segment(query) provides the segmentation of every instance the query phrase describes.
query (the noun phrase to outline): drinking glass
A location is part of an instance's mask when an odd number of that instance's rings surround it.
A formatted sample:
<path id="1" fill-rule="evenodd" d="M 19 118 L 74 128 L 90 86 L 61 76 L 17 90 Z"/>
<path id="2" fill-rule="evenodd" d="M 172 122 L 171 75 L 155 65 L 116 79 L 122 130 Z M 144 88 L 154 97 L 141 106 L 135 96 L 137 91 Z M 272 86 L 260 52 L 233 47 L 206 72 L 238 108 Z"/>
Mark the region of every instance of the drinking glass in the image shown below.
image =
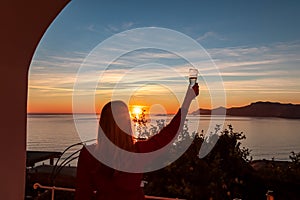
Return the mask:
<path id="1" fill-rule="evenodd" d="M 198 74 L 198 70 L 194 68 L 190 68 L 189 71 L 189 79 L 190 87 L 193 87 L 195 84 L 197 80 Z"/>

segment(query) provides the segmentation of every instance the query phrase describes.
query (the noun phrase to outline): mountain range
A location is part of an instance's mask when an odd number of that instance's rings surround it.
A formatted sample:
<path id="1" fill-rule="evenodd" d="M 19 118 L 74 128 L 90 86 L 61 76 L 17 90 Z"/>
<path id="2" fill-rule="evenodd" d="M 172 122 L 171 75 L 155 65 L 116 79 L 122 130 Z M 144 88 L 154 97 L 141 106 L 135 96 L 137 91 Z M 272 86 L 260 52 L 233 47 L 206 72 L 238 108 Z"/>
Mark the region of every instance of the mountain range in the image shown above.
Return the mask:
<path id="1" fill-rule="evenodd" d="M 255 102 L 245 106 L 228 108 L 221 107 L 213 109 L 200 109 L 193 112 L 190 114 L 197 115 L 211 115 L 211 114 L 215 115 L 219 115 L 238 116 L 259 117 L 276 117 L 285 118 L 296 119 L 300 119 L 300 104 L 286 104 L 275 102 L 266 102 L 258 101 L 260 102 Z"/>

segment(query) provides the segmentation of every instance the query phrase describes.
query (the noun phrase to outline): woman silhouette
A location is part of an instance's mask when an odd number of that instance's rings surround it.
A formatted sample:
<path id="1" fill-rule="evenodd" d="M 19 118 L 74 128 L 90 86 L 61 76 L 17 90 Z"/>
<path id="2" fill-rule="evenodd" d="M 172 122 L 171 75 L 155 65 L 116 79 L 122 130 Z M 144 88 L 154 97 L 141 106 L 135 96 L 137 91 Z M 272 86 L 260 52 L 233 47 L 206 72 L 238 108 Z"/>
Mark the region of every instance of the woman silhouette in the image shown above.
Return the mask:
<path id="1" fill-rule="evenodd" d="M 125 200 L 145 200 L 143 190 L 141 187 L 142 175 L 141 173 L 129 173 L 116 170 L 105 165 L 98 161 L 89 151 L 100 152 L 105 151 L 106 142 L 102 138 L 103 134 L 113 143 L 118 147 L 130 152 L 141 153 L 151 152 L 159 149 L 167 145 L 182 128 L 182 123 L 185 119 L 191 102 L 199 93 L 199 87 L 197 83 L 192 87 L 188 87 L 184 100 L 181 107 L 168 125 L 162 129 L 159 133 L 151 137 L 147 140 L 139 141 L 134 141 L 132 136 L 131 121 L 127 105 L 121 101 L 113 101 L 106 104 L 102 109 L 99 124 L 98 142 L 94 145 L 91 145 L 82 149 L 78 160 L 77 169 L 76 189 L 75 198 L 77 200 L 116 200 L 120 199 Z M 113 152 L 110 152 L 111 159 L 113 160 L 115 156 Z"/>

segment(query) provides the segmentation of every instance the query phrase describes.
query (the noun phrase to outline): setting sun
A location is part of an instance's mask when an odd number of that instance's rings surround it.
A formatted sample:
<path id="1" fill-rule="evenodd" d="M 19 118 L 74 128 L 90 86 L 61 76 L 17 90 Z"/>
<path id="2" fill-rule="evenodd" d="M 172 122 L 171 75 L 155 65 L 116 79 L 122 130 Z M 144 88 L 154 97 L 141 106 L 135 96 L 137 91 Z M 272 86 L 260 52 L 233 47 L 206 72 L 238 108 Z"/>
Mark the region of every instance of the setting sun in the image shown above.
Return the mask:
<path id="1" fill-rule="evenodd" d="M 132 109 L 132 116 L 133 114 L 135 118 L 136 116 L 137 120 L 141 114 L 142 114 L 143 110 L 142 106 L 140 106 L 134 105 Z"/>
<path id="2" fill-rule="evenodd" d="M 141 107 L 134 107 L 133 109 L 133 113 L 138 115 L 142 113 L 142 111 Z"/>

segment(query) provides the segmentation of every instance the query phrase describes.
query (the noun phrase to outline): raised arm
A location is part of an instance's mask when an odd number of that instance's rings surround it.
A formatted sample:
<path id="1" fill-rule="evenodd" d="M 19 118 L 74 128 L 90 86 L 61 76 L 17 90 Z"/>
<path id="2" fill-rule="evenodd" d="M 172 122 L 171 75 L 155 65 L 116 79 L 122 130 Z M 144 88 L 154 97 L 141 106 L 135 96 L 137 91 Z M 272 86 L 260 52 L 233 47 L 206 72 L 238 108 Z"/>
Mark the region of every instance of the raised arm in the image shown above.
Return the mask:
<path id="1" fill-rule="evenodd" d="M 181 131 L 190 105 L 192 100 L 199 94 L 199 87 L 197 83 L 192 87 L 193 88 L 188 87 L 184 100 L 181 107 L 168 125 L 162 129 L 159 133 L 153 136 L 147 140 L 137 142 L 137 150 L 142 153 L 144 153 L 154 151 L 159 149 L 163 147 L 173 140 L 176 134 Z"/>
<path id="2" fill-rule="evenodd" d="M 195 84 L 192 88 L 189 86 L 186 93 L 184 100 L 182 104 L 181 109 L 188 110 L 192 100 L 197 96 L 199 95 L 199 88 L 198 83 L 195 83 Z"/>

